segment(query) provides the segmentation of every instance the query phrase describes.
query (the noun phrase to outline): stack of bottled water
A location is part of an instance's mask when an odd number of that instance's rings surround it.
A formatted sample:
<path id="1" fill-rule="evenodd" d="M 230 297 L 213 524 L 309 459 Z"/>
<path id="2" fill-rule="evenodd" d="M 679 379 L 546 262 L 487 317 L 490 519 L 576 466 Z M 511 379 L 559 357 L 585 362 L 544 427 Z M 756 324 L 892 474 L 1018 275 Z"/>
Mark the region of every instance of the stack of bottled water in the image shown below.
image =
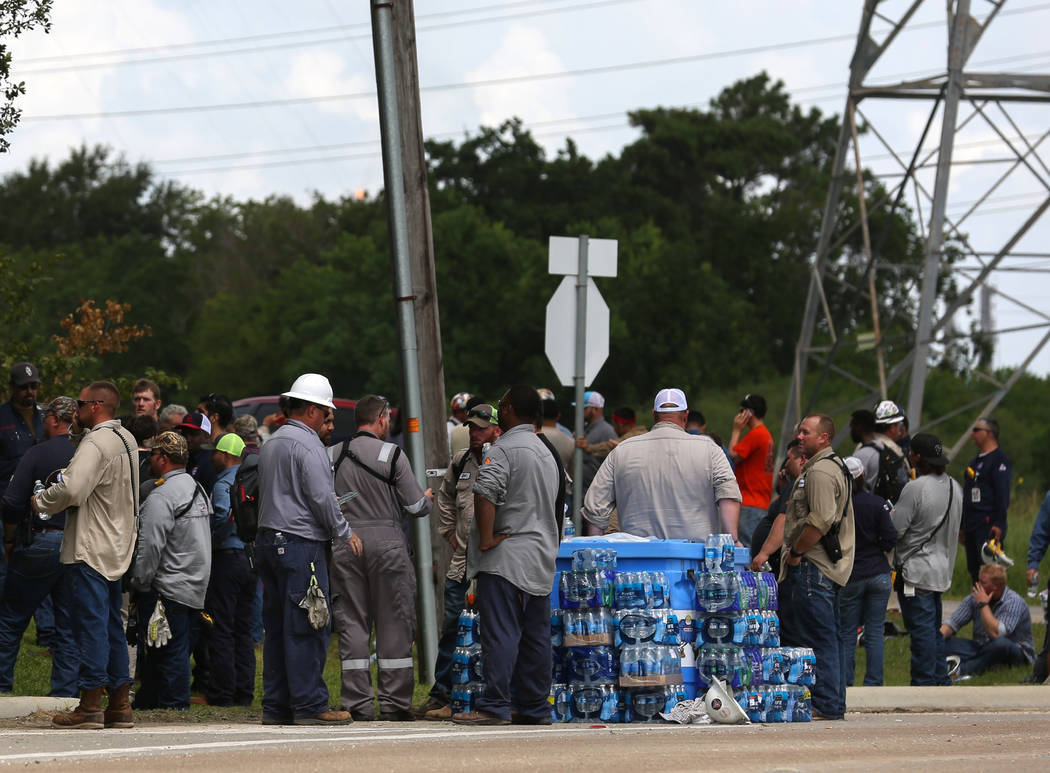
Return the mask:
<path id="1" fill-rule="evenodd" d="M 811 649 L 780 648 L 779 619 L 777 615 L 777 584 L 772 574 L 735 570 L 735 549 L 732 537 L 726 534 L 711 534 L 705 544 L 704 571 L 695 578 L 698 616 L 696 647 L 697 686 L 702 690 L 708 687 L 712 677 L 717 677 L 736 692 L 736 697 L 753 722 L 807 721 L 811 718 L 809 686 L 813 684 L 815 658 Z"/>
<path id="2" fill-rule="evenodd" d="M 484 686 L 483 665 L 480 638 L 480 616 L 475 610 L 465 609 L 460 614 L 457 632 L 457 646 L 453 653 L 450 704 L 453 713 L 469 712 L 473 710 L 475 700 L 483 693 Z"/>
<path id="3" fill-rule="evenodd" d="M 670 611 L 670 592 L 667 574 L 660 572 L 616 572 L 616 554 L 614 550 L 582 549 L 573 552 L 572 570 L 561 573 L 558 588 L 562 609 L 552 611 L 553 681 L 551 701 L 554 722 L 660 722 L 660 712 L 667 712 L 685 696 L 682 680 L 681 640 L 678 617 Z"/>

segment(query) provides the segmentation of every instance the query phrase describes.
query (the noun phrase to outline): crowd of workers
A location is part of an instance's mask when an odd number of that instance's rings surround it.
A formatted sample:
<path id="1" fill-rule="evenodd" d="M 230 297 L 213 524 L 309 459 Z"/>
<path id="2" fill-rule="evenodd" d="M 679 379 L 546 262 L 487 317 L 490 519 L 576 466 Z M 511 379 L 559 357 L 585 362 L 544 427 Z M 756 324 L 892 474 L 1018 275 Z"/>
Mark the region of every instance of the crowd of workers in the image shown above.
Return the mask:
<path id="1" fill-rule="evenodd" d="M 80 696 L 78 708 L 54 716 L 55 728 L 130 727 L 133 708 L 187 709 L 193 700 L 223 706 L 253 703 L 257 641 L 263 641 L 263 724 L 344 724 L 354 721 L 450 720 L 462 724 L 548 724 L 551 665 L 549 596 L 570 499 L 573 454 L 583 453 L 582 516 L 587 535 L 621 531 L 648 538 L 704 540 L 709 533 L 727 533 L 751 554 L 751 568 L 777 574 L 783 644 L 812 647 L 816 655 L 815 717 L 842 719 L 860 631 L 866 651 L 864 685 L 882 684 L 885 614 L 893 590 L 911 640 L 911 680 L 914 685 L 947 684 L 998 665 L 1029 663 L 1045 677 L 1046 647 L 1036 663 L 1028 605 L 1007 586 L 1004 552 L 1011 469 L 994 418 L 982 417 L 972 427 L 977 452 L 960 484 L 948 476 L 941 440 L 927 432 L 909 436 L 906 417 L 891 400 L 852 414 L 849 430 L 857 448 L 846 458 L 836 454 L 833 418 L 817 413 L 801 420 L 778 471 L 762 395 L 745 395 L 725 446 L 679 388 L 658 390 L 648 430 L 626 406 L 605 417 L 605 398 L 595 391 L 584 394 L 585 432 L 577 438 L 563 425 L 553 392 L 518 384 L 493 403 L 461 392 L 452 399 L 449 423 L 450 463 L 436 491 L 421 488 L 391 428 L 392 407 L 384 397 L 368 394 L 355 402 L 356 433 L 333 444 L 334 392 L 323 374 L 302 374 L 281 397 L 281 411 L 260 428 L 251 415 L 236 417 L 228 397 L 209 393 L 193 410 L 161 403 L 159 386 L 144 378 L 132 388 L 132 414 L 119 416 L 120 393 L 109 381 L 92 382 L 78 394 L 37 405 L 40 374 L 32 363 L 18 363 L 10 371 L 11 399 L 0 407 L 0 500 L 3 506 L 6 575 L 0 605 L 0 691 L 10 691 L 21 637 L 35 614 L 38 639 L 52 655 L 51 695 Z M 451 550 L 435 679 L 426 703 L 413 707 L 416 582 L 406 522 L 434 511 Z M 452 657 L 457 619 L 472 586 L 480 614 L 485 690 L 470 712 L 454 714 L 450 704 Z M 960 542 L 974 583 L 971 595 L 944 621 L 941 596 L 950 586 Z M 1030 583 L 1050 543 L 1050 494 L 1032 533 L 1028 562 Z M 333 629 L 337 635 L 341 674 L 339 705 L 334 707 L 322 674 Z M 237 519 L 246 502 L 256 504 L 250 538 Z M 957 636 L 972 621 L 973 639 Z"/>

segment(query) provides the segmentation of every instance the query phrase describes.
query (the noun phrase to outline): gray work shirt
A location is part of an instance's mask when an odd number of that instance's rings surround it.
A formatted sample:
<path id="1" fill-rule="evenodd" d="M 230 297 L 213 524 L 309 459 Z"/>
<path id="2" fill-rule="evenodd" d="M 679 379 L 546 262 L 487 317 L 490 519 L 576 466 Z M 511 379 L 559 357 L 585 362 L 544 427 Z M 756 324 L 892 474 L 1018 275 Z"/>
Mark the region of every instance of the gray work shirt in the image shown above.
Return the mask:
<path id="1" fill-rule="evenodd" d="M 962 490 L 958 483 L 946 474 L 936 475 L 930 474 L 921 476 L 905 485 L 892 513 L 892 521 L 899 535 L 895 550 L 895 565 L 903 561 L 903 578 L 906 583 L 922 589 L 937 592 L 947 591 L 951 586 L 958 545 L 958 537 L 962 515 Z M 951 511 L 947 513 L 947 521 L 937 530 L 948 510 L 949 486 L 952 486 Z"/>
<path id="2" fill-rule="evenodd" d="M 724 499 L 740 502 L 741 496 L 735 475 L 723 450 L 706 435 L 691 435 L 674 422 L 660 421 L 648 432 L 622 441 L 606 458 L 584 499 L 583 516 L 588 522 L 603 530 L 608 526 L 613 509 L 617 509 L 621 530 L 627 533 L 664 539 L 682 539 L 705 540 L 708 534 L 721 532 L 717 501 Z"/>
<path id="3" fill-rule="evenodd" d="M 342 498 L 351 492 L 355 493 L 340 505 L 342 513 L 352 526 L 365 525 L 391 525 L 401 529 L 403 513 L 421 518 L 429 513 L 431 503 L 415 478 L 408 460 L 396 444 L 382 441 L 371 433 L 360 433 L 348 442 L 348 448 L 362 464 L 355 463 L 348 455 L 343 458 L 344 443 L 328 447 L 327 453 L 332 465 L 339 464 L 335 474 L 336 496 Z"/>
<path id="4" fill-rule="evenodd" d="M 315 541 L 328 541 L 334 538 L 349 539 L 351 530 L 337 503 L 330 463 L 326 450 L 317 433 L 298 420 L 290 419 L 262 446 L 259 457 L 259 528 L 278 531 Z"/>
<path id="5" fill-rule="evenodd" d="M 164 598 L 172 600 L 194 609 L 203 609 L 210 575 L 212 557 L 210 519 L 213 511 L 209 498 L 183 467 L 170 471 L 161 479 L 142 505 L 135 559 L 132 569 L 131 585 L 133 589 L 144 592 L 152 590 Z"/>
<path id="6" fill-rule="evenodd" d="M 558 527 L 555 521 L 555 507 L 558 491 L 558 468 L 552 453 L 538 437 L 531 425 L 521 424 L 510 429 L 490 447 L 482 460 L 473 489 L 474 493 L 482 496 L 496 506 L 493 533 L 509 535 L 501 543 L 483 553 L 479 548 L 480 537 L 476 518 L 471 527 L 467 574 L 470 579 L 480 572 L 498 575 L 525 593 L 538 596 L 551 593 L 559 541 Z"/>
<path id="7" fill-rule="evenodd" d="M 586 426 L 584 435 L 588 445 L 597 445 L 617 438 L 615 430 L 608 421 L 601 417 Z M 582 482 L 584 493 L 589 488 L 598 470 L 603 462 L 603 458 L 584 452 L 583 457 Z"/>

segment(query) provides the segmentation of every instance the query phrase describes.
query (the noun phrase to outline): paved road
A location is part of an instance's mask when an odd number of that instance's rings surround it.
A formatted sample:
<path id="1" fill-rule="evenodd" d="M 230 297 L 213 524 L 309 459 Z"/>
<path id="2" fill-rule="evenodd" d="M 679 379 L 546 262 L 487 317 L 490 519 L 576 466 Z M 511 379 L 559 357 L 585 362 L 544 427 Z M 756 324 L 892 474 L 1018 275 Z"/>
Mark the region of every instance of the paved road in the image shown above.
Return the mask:
<path id="1" fill-rule="evenodd" d="M 849 714 L 845 722 L 731 727 L 623 726 L 592 728 L 579 725 L 558 725 L 548 728 L 464 728 L 426 723 L 402 724 L 378 723 L 337 728 L 266 728 L 246 725 L 156 726 L 128 730 L 63 732 L 32 728 L 0 730 L 0 766 L 29 768 L 45 764 L 48 771 L 113 771 L 118 764 L 121 770 L 154 771 L 315 771 L 352 768 L 367 771 L 453 771 L 486 773 L 559 768 L 568 771 L 677 771 L 711 767 L 729 771 L 814 771 L 923 769 L 923 773 L 966 770 L 1050 770 L 1050 752 L 1045 741 L 1050 711 L 1017 712 L 915 714 Z"/>

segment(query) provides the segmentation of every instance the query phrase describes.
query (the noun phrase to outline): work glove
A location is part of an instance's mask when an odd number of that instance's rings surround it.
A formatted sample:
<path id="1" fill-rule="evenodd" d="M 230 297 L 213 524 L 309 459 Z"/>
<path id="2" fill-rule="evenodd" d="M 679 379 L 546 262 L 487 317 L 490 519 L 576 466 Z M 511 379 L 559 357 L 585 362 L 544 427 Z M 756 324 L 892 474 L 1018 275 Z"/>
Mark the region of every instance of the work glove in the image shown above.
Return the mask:
<path id="1" fill-rule="evenodd" d="M 158 598 L 156 602 L 154 610 L 150 618 L 146 636 L 146 640 L 147 646 L 151 646 L 159 648 L 164 646 L 170 641 L 172 634 L 171 629 L 166 616 L 166 612 L 161 600 Z"/>
<path id="2" fill-rule="evenodd" d="M 299 607 L 307 611 L 309 623 L 316 630 L 322 629 L 329 623 L 330 615 L 326 600 L 316 578 L 316 574 L 312 574 L 308 588 L 304 597 L 299 603 Z M 310 563 L 311 571 L 314 572 L 314 564 Z"/>

